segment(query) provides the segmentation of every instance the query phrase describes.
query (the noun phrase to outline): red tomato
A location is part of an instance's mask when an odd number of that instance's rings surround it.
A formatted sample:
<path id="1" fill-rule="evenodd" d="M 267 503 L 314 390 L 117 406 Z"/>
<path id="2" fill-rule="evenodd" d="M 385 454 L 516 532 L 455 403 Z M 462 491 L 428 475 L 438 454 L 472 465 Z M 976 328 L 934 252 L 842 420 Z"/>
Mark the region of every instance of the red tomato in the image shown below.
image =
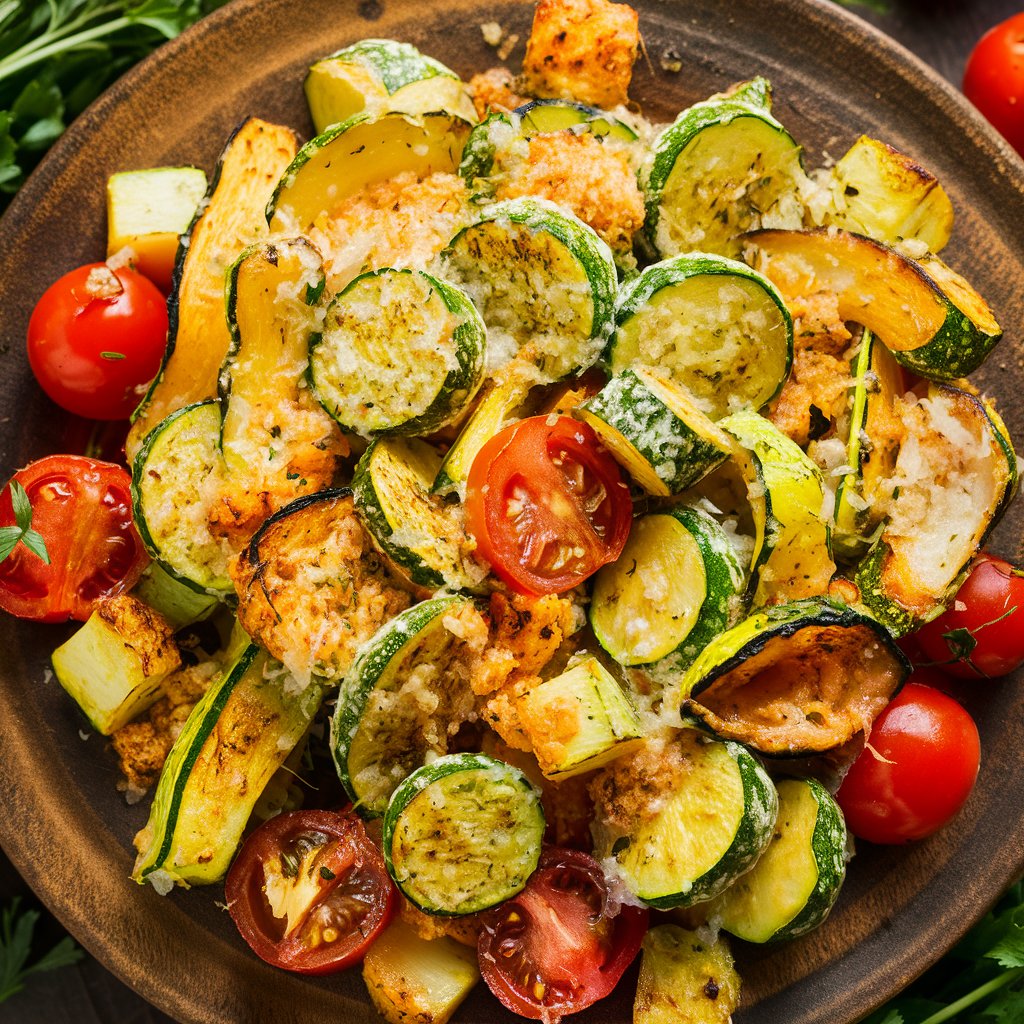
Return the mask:
<path id="1" fill-rule="evenodd" d="M 944 672 L 963 678 L 996 677 L 1010 673 L 1024 663 L 1024 576 L 1010 563 L 983 553 L 976 561 L 948 610 L 913 634 L 926 660 L 941 667 Z"/>
<path id="2" fill-rule="evenodd" d="M 836 795 L 852 833 L 874 843 L 893 844 L 920 839 L 940 829 L 959 811 L 973 788 L 980 762 L 980 746 L 977 728 L 971 716 L 952 698 L 928 686 L 908 682 L 877 719 L 869 734 L 869 746 L 858 756 Z"/>
<path id="3" fill-rule="evenodd" d="M 577 1012 L 610 993 L 638 951 L 648 923 L 648 911 L 634 906 L 623 906 L 612 916 L 603 872 L 593 857 L 579 851 L 549 847 L 542 853 L 538 867 L 521 893 L 486 914 L 477 947 L 482 976 L 494 995 L 510 1010 L 527 1018 L 556 1022 L 565 1015 Z"/>
<path id="4" fill-rule="evenodd" d="M 138 404 L 147 385 L 159 369 L 166 344 L 168 321 L 164 297 L 151 281 L 126 267 L 112 273 L 106 264 L 89 264 L 65 274 L 46 290 L 31 315 L 27 339 L 28 359 L 38 382 L 51 399 L 72 413 L 94 419 L 126 419 Z"/>
<path id="5" fill-rule="evenodd" d="M 149 561 L 132 519 L 129 474 L 119 466 L 74 455 L 51 455 L 30 464 L 13 477 L 25 490 L 32 508 L 32 528 L 43 537 L 51 563 L 47 564 L 20 543 L 0 565 L 0 608 L 19 617 L 52 623 L 72 618 L 85 621 L 101 598 L 132 587 Z M 15 525 L 10 486 L 0 494 L 0 526 Z"/>
<path id="6" fill-rule="evenodd" d="M 323 974 L 339 970 L 358 962 L 392 916 L 397 894 L 386 870 L 382 855 L 355 814 L 313 810 L 280 814 L 256 829 L 244 843 L 226 878 L 225 893 L 229 911 L 242 937 L 259 957 L 277 967 L 304 974 Z M 267 893 L 268 883 L 293 899 L 289 913 L 276 917 Z"/>
<path id="7" fill-rule="evenodd" d="M 969 56 L 965 70 L 963 88 L 965 95 L 1018 152 L 1024 155 L 1024 12 L 1020 12 L 996 26 L 983 36 Z"/>
<path id="8" fill-rule="evenodd" d="M 618 465 L 589 426 L 564 415 L 531 417 L 507 427 L 485 444 L 473 462 L 467 482 L 466 511 L 469 528 L 476 540 L 480 554 L 512 589 L 525 594 L 559 593 L 571 589 L 620 555 L 631 526 L 632 502 Z"/>

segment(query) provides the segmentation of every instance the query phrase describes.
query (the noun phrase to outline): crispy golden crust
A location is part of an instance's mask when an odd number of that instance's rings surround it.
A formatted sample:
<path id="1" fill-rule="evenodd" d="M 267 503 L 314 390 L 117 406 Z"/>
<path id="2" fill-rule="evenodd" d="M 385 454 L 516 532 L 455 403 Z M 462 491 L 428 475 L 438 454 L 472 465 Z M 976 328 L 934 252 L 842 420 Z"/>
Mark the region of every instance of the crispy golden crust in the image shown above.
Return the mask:
<path id="1" fill-rule="evenodd" d="M 808 348 L 802 348 L 795 351 L 792 371 L 778 397 L 771 406 L 769 417 L 776 427 L 803 448 L 816 436 L 820 436 L 824 428 L 823 420 L 833 421 L 844 412 L 851 383 L 848 361 Z"/>
<path id="2" fill-rule="evenodd" d="M 119 763 L 119 769 L 124 779 L 137 790 L 146 790 L 157 781 L 167 756 L 193 708 L 206 691 L 218 668 L 216 663 L 206 662 L 174 672 L 162 684 L 163 696 L 141 717 L 117 730 L 110 739 Z"/>
<path id="3" fill-rule="evenodd" d="M 144 675 L 148 677 L 168 673 L 180 666 L 181 662 L 180 652 L 174 638 L 174 631 L 166 619 L 145 603 L 128 594 L 121 594 L 103 600 L 96 609 L 97 615 L 114 630 L 139 658 Z"/>
<path id="4" fill-rule="evenodd" d="M 495 194 L 498 200 L 527 196 L 547 198 L 567 208 L 589 225 L 614 249 L 622 252 L 631 251 L 634 236 L 644 220 L 643 199 L 626 152 L 593 135 L 558 132 L 536 135 L 529 140 L 527 157 L 501 169 L 505 172 Z"/>
<path id="5" fill-rule="evenodd" d="M 403 896 L 399 895 L 399 914 L 403 920 L 414 928 L 419 936 L 428 941 L 447 936 L 462 944 L 475 949 L 483 926 L 481 914 L 472 914 L 456 917 L 444 917 L 425 914 Z"/>
<path id="6" fill-rule="evenodd" d="M 638 13 L 627 5 L 611 3 L 606 0 L 540 0 L 537 6 L 523 64 L 523 80 L 526 91 L 538 97 L 571 99 L 597 107 L 611 108 L 627 102 L 627 94 L 639 42 Z"/>
<path id="7" fill-rule="evenodd" d="M 351 495 L 315 501 L 275 522 L 261 532 L 229 568 L 239 599 L 238 618 L 244 629 L 301 680 L 307 680 L 313 672 L 339 678 L 347 670 L 357 649 L 382 625 L 411 604 L 410 593 L 387 572 L 356 515 Z"/>
<path id="8" fill-rule="evenodd" d="M 482 121 L 491 111 L 509 112 L 529 101 L 517 92 L 517 80 L 510 70 L 503 67 L 495 67 L 473 76 L 468 83 L 468 90 L 473 100 L 478 118 Z"/>

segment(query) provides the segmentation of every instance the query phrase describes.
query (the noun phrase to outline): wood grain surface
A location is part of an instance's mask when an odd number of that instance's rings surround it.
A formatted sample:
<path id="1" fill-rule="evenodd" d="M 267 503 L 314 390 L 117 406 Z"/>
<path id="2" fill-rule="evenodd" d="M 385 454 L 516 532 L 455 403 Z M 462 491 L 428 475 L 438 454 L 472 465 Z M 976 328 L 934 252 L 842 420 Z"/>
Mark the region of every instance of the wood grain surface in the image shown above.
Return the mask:
<path id="1" fill-rule="evenodd" d="M 78 966 L 32 979 L 25 991 L 0 1006 L 0 1024 L 164 1024 L 172 1019 L 154 1008 L 89 956 Z M 968 51 L 985 29 L 1020 9 L 1019 0 L 980 0 L 974 3 L 945 0 L 929 3 L 894 0 L 885 12 L 858 6 L 852 10 L 914 52 L 953 83 L 958 85 Z M 884 880 L 901 870 L 928 877 L 941 877 L 947 855 L 952 857 L 956 844 L 929 844 L 911 852 L 869 851 L 870 874 L 877 880 Z M 902 891 L 864 879 L 858 885 L 858 900 L 887 902 L 865 918 L 851 915 L 847 922 L 849 930 L 861 927 L 858 921 L 885 922 L 884 929 L 899 934 L 901 913 L 921 913 L 919 891 Z M 145 138 L 132 137 L 128 149 L 162 148 L 189 159 L 189 141 L 171 124 L 136 126 Z M 774 995 L 783 998 L 787 971 L 780 972 L 774 960 L 762 972 L 755 957 L 747 971 L 770 1005 Z M 36 899 L 6 857 L 0 854 L 0 904 L 18 894 L 30 902 Z M 39 420 L 24 428 L 31 434 L 18 437 L 17 450 L 39 454 L 54 448 L 53 428 Z M 800 941 L 791 947 L 791 969 L 796 977 L 816 967 L 824 954 L 815 945 Z M 946 880 L 928 894 L 929 900 L 946 899 L 953 908 L 966 890 Z M 40 949 L 58 939 L 63 931 L 54 918 L 46 917 L 39 928 Z M 168 88 L 179 90 L 187 103 L 187 84 L 170 69 L 164 69 Z M 775 1013 L 762 1019 L 786 1022 L 796 1017 L 793 1009 L 779 1002 Z M 780 116 L 798 138 L 803 137 L 799 115 L 791 125 L 787 107 L 782 105 Z M 82 893 L 101 912 L 106 893 Z M 806 1016 L 806 1020 L 832 1021 L 827 1010 L 830 993 L 825 993 L 821 1017 Z M 987 808 L 978 808 L 966 827 L 974 828 L 984 821 Z M 88 246 L 100 238 L 102 223 L 97 223 L 82 244 Z M 44 278 L 54 277 L 60 268 L 48 271 L 45 261 L 35 261 Z M 122 822 L 103 822 L 102 826 L 122 833 Z M 1012 765 L 1001 763 L 995 767 L 999 773 L 1011 773 Z M 845 950 L 850 936 L 844 934 L 835 947 Z M 384 11 L 386 1 L 368 5 Z M 1004 553 L 1020 557 L 1019 546 Z M 362 34 L 374 34 L 375 28 L 368 24 Z M 908 984 L 911 974 L 896 979 Z M 5 309 L 6 314 L 17 316 L 18 310 Z M 128 975 L 123 961 L 118 968 Z M 871 933 L 858 937 L 870 941 Z M 73 833 L 65 841 L 75 843 Z M 135 925 L 125 920 L 126 930 Z M 282 109 L 292 100 L 282 100 Z"/>

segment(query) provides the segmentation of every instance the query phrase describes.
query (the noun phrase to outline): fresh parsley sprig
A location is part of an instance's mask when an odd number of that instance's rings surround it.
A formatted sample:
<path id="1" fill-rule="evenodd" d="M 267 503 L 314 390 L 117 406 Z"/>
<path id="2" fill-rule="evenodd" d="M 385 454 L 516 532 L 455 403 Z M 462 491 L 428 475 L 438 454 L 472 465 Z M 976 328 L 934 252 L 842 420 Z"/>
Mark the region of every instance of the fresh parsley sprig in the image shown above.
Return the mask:
<path id="1" fill-rule="evenodd" d="M 863 1024 L 1024 1024 L 1024 883 L 1018 882 L 958 946 L 896 999 L 868 1018 Z"/>
<path id="2" fill-rule="evenodd" d="M 0 1004 L 23 989 L 27 978 L 33 974 L 52 970 L 76 963 L 83 955 L 69 936 L 62 939 L 48 953 L 31 963 L 33 932 L 41 914 L 33 909 L 20 910 L 20 899 L 16 897 L 0 914 Z"/>
<path id="3" fill-rule="evenodd" d="M 50 564 L 50 558 L 44 539 L 32 526 L 33 510 L 29 499 L 22 485 L 13 479 L 9 485 L 16 525 L 0 527 L 0 563 L 8 557 L 20 542 L 46 564 Z"/>

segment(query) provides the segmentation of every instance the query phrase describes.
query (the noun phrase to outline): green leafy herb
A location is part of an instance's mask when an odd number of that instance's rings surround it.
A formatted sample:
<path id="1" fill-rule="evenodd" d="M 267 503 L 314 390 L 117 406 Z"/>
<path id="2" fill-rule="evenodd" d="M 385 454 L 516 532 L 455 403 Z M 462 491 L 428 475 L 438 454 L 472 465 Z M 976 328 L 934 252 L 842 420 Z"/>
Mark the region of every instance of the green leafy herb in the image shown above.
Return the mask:
<path id="1" fill-rule="evenodd" d="M 33 512 L 31 504 L 22 485 L 13 479 L 9 485 L 16 525 L 0 528 L 0 562 L 8 558 L 19 542 L 45 563 L 50 565 L 50 557 L 43 538 L 31 525 Z"/>
<path id="2" fill-rule="evenodd" d="M 66 125 L 125 70 L 226 0 L 0 0 L 0 210 L 41 157 L 63 131 Z"/>
<path id="3" fill-rule="evenodd" d="M 82 951 L 76 947 L 71 938 L 65 937 L 45 955 L 31 963 L 33 933 L 40 914 L 35 910 L 20 910 L 20 900 L 16 898 L 0 914 L 0 1004 L 21 990 L 30 975 L 55 969 L 75 963 L 82 958 Z M 4 6 L 0 3 L 0 17 Z"/>
<path id="4" fill-rule="evenodd" d="M 866 1024 L 1024 1024 L 1024 884 L 1017 882 L 987 916 L 951 952 L 896 999 L 866 1019 Z"/>

